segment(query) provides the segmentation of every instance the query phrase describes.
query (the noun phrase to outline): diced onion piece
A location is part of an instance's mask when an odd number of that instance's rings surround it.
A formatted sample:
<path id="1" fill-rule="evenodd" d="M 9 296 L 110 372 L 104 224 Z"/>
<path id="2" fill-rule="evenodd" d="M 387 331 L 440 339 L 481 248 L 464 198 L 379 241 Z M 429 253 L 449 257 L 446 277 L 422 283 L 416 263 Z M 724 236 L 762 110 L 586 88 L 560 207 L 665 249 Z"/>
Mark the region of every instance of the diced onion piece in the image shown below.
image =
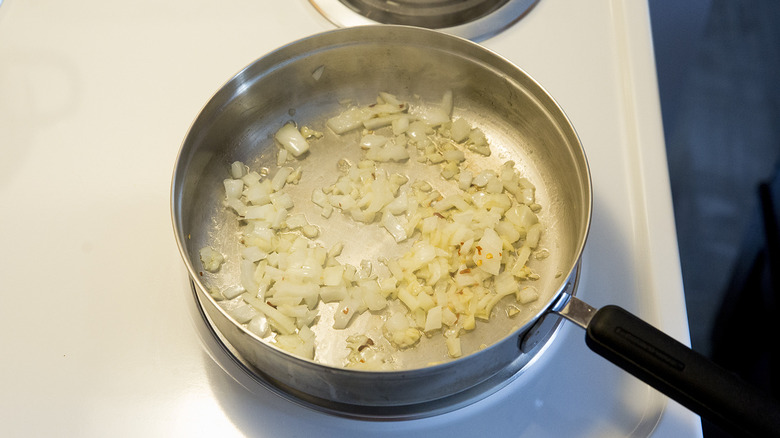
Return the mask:
<path id="1" fill-rule="evenodd" d="M 253 261 L 247 260 L 242 260 L 240 266 L 240 278 L 241 286 L 248 292 L 252 294 L 256 294 L 259 289 L 259 284 L 254 280 L 255 265 Z"/>
<path id="2" fill-rule="evenodd" d="M 242 178 L 247 172 L 246 166 L 241 162 L 240 161 L 236 161 L 231 164 L 231 174 L 232 178 L 237 179 Z"/>
<path id="3" fill-rule="evenodd" d="M 324 208 L 328 203 L 327 197 L 321 188 L 315 188 L 312 193 L 312 202 L 319 206 Z"/>
<path id="4" fill-rule="evenodd" d="M 500 180 L 496 178 L 492 178 L 494 179 L 490 179 L 485 187 L 485 192 L 493 194 L 501 194 L 504 189 L 504 183 Z"/>
<path id="5" fill-rule="evenodd" d="M 462 356 L 462 352 L 460 338 L 455 336 L 445 337 L 445 342 L 447 347 L 448 353 L 451 357 L 456 358 Z"/>
<path id="6" fill-rule="evenodd" d="M 411 327 L 405 315 L 401 313 L 393 313 L 386 322 L 385 327 L 388 332 L 388 339 L 396 346 L 401 349 L 408 348 L 417 343 L 421 335 L 420 331 L 414 327 Z"/>
<path id="7" fill-rule="evenodd" d="M 398 292 L 398 297 L 401 302 L 406 305 L 406 306 L 410 311 L 414 311 L 416 309 L 420 307 L 419 301 L 416 298 L 416 297 L 409 292 L 408 288 L 401 288 Z"/>
<path id="8" fill-rule="evenodd" d="M 506 240 L 508 243 L 512 244 L 519 240 L 521 236 L 520 233 L 514 225 L 510 222 L 506 220 L 501 220 L 495 227 L 496 231 L 502 239 Z"/>
<path id="9" fill-rule="evenodd" d="M 395 198 L 389 203 L 384 207 L 384 210 L 394 215 L 399 215 L 405 213 L 408 209 L 408 197 L 406 192 L 401 192 L 398 197 Z"/>
<path id="10" fill-rule="evenodd" d="M 517 299 L 520 304 L 528 304 L 532 302 L 537 300 L 539 297 L 538 291 L 532 287 L 524 287 L 517 292 Z"/>
<path id="11" fill-rule="evenodd" d="M 275 191 L 279 191 L 283 188 L 287 181 L 288 176 L 295 170 L 290 167 L 282 167 L 279 168 L 271 181 L 271 188 Z"/>
<path id="12" fill-rule="evenodd" d="M 333 286 L 323 286 L 320 290 L 320 297 L 323 302 L 326 303 L 334 302 L 344 300 L 348 295 L 348 291 L 345 285 L 341 285 Z"/>
<path id="13" fill-rule="evenodd" d="M 393 214 L 388 211 L 383 214 L 382 221 L 382 225 L 393 237 L 396 242 L 402 242 L 408 238 L 404 227 L 401 223 Z"/>
<path id="14" fill-rule="evenodd" d="M 362 303 L 358 298 L 352 297 L 348 297 L 341 301 L 334 315 L 334 320 L 333 329 L 345 329 Z"/>
<path id="15" fill-rule="evenodd" d="M 467 121 L 461 118 L 453 120 L 450 130 L 450 138 L 456 142 L 461 143 L 468 139 L 468 137 L 471 131 L 471 127 Z"/>
<path id="16" fill-rule="evenodd" d="M 250 171 L 245 173 L 245 175 L 241 178 L 243 182 L 250 187 L 259 184 L 264 177 L 255 171 Z"/>
<path id="17" fill-rule="evenodd" d="M 392 121 L 392 128 L 393 134 L 397 136 L 406 132 L 409 127 L 410 123 L 410 118 L 404 115 L 400 115 Z"/>
<path id="18" fill-rule="evenodd" d="M 281 166 L 287 161 L 288 155 L 288 150 L 285 148 L 281 148 L 283 149 L 279 149 L 277 157 L 277 166 Z"/>
<path id="19" fill-rule="evenodd" d="M 300 167 L 298 167 L 292 172 L 288 176 L 286 180 L 287 184 L 297 184 L 300 180 L 302 175 L 302 171 Z"/>
<path id="20" fill-rule="evenodd" d="M 337 265 L 324 268 L 322 272 L 322 284 L 326 286 L 335 286 L 343 284 L 344 266 L 342 265 Z"/>
<path id="21" fill-rule="evenodd" d="M 406 327 L 408 328 L 395 332 L 393 332 L 391 340 L 397 347 L 402 349 L 410 347 L 414 345 L 420 340 L 421 334 L 419 330 L 413 327 Z"/>
<path id="22" fill-rule="evenodd" d="M 311 359 L 314 357 L 315 345 L 313 340 L 309 340 L 303 339 L 301 335 L 297 334 L 290 334 L 288 335 L 280 335 L 275 338 L 274 344 L 278 347 L 293 354 L 307 359 Z"/>
<path id="23" fill-rule="evenodd" d="M 417 294 L 417 301 L 420 308 L 427 312 L 430 309 L 436 305 L 436 304 L 432 297 L 425 292 L 422 292 Z"/>
<path id="24" fill-rule="evenodd" d="M 495 172 L 489 169 L 481 172 L 474 177 L 472 184 L 478 187 L 485 187 L 491 180 L 496 178 Z"/>
<path id="25" fill-rule="evenodd" d="M 362 127 L 364 121 L 371 117 L 371 113 L 364 108 L 352 107 L 335 117 L 331 118 L 326 122 L 327 126 L 337 134 L 342 134 L 355 129 Z"/>
<path id="26" fill-rule="evenodd" d="M 275 215 L 276 215 L 277 209 L 274 205 L 270 204 L 263 205 L 255 205 L 247 207 L 244 215 L 243 215 L 245 219 L 256 219 L 268 221 L 272 220 Z"/>
<path id="27" fill-rule="evenodd" d="M 301 134 L 307 139 L 312 138 L 322 138 L 324 134 L 322 132 L 312 129 L 307 126 L 302 126 L 300 129 Z"/>
<path id="28" fill-rule="evenodd" d="M 243 217 L 246 213 L 247 207 L 240 199 L 232 198 L 227 198 L 225 201 L 225 205 L 230 208 L 234 210 L 238 215 Z"/>
<path id="29" fill-rule="evenodd" d="M 390 142 L 381 146 L 370 148 L 367 152 L 366 157 L 374 161 L 381 162 L 401 162 L 407 160 L 409 157 L 409 153 L 403 145 L 394 142 Z"/>
<path id="30" fill-rule="evenodd" d="M 215 272 L 219 270 L 224 261 L 224 256 L 220 253 L 210 247 L 205 247 L 200 250 L 200 256 L 202 264 L 204 269 L 210 272 Z"/>
<path id="31" fill-rule="evenodd" d="M 243 259 L 248 260 L 252 262 L 257 262 L 261 260 L 266 258 L 269 254 L 256 246 L 246 246 L 241 250 L 241 254 Z"/>
<path id="32" fill-rule="evenodd" d="M 524 204 L 518 204 L 506 212 L 506 218 L 514 224 L 526 230 L 527 230 L 534 224 L 538 222 L 538 218 L 534 212 L 530 208 L 530 207 Z"/>
<path id="33" fill-rule="evenodd" d="M 441 329 L 442 325 L 442 306 L 434 306 L 427 311 L 426 317 L 426 321 L 424 329 L 426 333 L 436 330 Z"/>
<path id="34" fill-rule="evenodd" d="M 243 304 L 232 309 L 226 312 L 241 325 L 248 322 L 257 315 L 257 311 L 251 306 L 246 304 Z"/>
<path id="35" fill-rule="evenodd" d="M 433 204 L 434 210 L 440 212 L 448 210 L 454 207 L 462 211 L 469 209 L 469 205 L 465 199 L 459 194 L 454 194 L 456 195 L 451 195 Z"/>
<path id="36" fill-rule="evenodd" d="M 538 245 L 540 239 L 541 233 L 541 224 L 536 223 L 530 227 L 527 232 L 525 244 L 531 249 L 535 249 Z"/>
<path id="37" fill-rule="evenodd" d="M 233 198 L 238 199 L 242 194 L 243 189 L 244 185 L 243 181 L 239 179 L 226 179 L 223 181 L 227 198 Z"/>
<path id="38" fill-rule="evenodd" d="M 278 209 L 284 209 L 288 210 L 294 208 L 294 202 L 292 197 L 288 193 L 280 192 L 276 192 L 269 195 L 269 199 L 272 204 Z"/>
<path id="39" fill-rule="evenodd" d="M 247 325 L 247 329 L 251 332 L 260 337 L 265 337 L 269 333 L 270 329 L 267 317 L 263 314 L 257 314 L 251 319 Z"/>
<path id="40" fill-rule="evenodd" d="M 381 292 L 379 283 L 374 279 L 361 280 L 358 284 L 361 292 L 361 297 L 365 306 L 370 310 L 375 312 L 384 309 L 388 303 L 385 297 Z"/>
<path id="41" fill-rule="evenodd" d="M 413 272 L 432 261 L 436 256 L 436 249 L 430 243 L 423 241 L 417 241 L 412 247 L 411 251 L 404 256 L 400 261 L 401 266 L 409 271 Z"/>
<path id="42" fill-rule="evenodd" d="M 287 123 L 275 133 L 274 138 L 290 153 L 295 157 L 299 157 L 309 150 L 309 144 L 308 142 L 293 123 Z"/>
<path id="43" fill-rule="evenodd" d="M 276 309 L 260 300 L 251 296 L 251 295 L 245 293 L 241 296 L 245 301 L 259 311 L 266 315 L 273 326 L 283 334 L 291 334 L 296 332 L 296 326 L 294 320 L 289 317 L 284 315 Z"/>
<path id="44" fill-rule="evenodd" d="M 376 130 L 386 126 L 391 125 L 397 120 L 401 118 L 406 117 L 402 114 L 393 114 L 391 115 L 371 118 L 367 120 L 363 121 L 364 127 L 369 130 Z"/>
<path id="45" fill-rule="evenodd" d="M 496 294 L 500 296 L 504 296 L 509 294 L 513 294 L 517 292 L 519 288 L 519 286 L 517 282 L 509 272 L 504 271 L 495 278 L 494 286 L 494 290 Z"/>
<path id="46" fill-rule="evenodd" d="M 272 192 L 271 183 L 268 179 L 253 185 L 246 188 L 243 193 L 246 197 L 249 202 L 255 205 L 262 205 L 270 202 L 270 195 Z"/>
<path id="47" fill-rule="evenodd" d="M 518 250 L 517 254 L 517 258 L 512 268 L 511 269 L 511 273 L 516 276 L 520 277 L 523 269 L 525 266 L 530 256 L 531 250 L 528 246 L 523 246 Z"/>
<path id="48" fill-rule="evenodd" d="M 231 300 L 245 292 L 245 289 L 240 285 L 233 285 L 228 287 L 221 292 L 225 299 Z"/>
<path id="49" fill-rule="evenodd" d="M 480 282 L 476 275 L 470 269 L 466 268 L 458 271 L 454 277 L 455 284 L 459 287 L 464 288 L 462 287 L 477 286 Z"/>
<path id="50" fill-rule="evenodd" d="M 431 126 L 438 126 L 449 121 L 449 114 L 441 108 L 429 108 L 420 115 L 421 119 Z"/>
<path id="51" fill-rule="evenodd" d="M 382 104 L 377 104 L 369 105 L 366 109 L 370 115 L 370 117 L 374 117 L 402 112 L 407 109 L 405 104 L 396 104 L 384 103 Z"/>
<path id="52" fill-rule="evenodd" d="M 503 243 L 499 235 L 491 228 L 486 228 L 482 237 L 475 247 L 477 250 L 474 255 L 473 259 L 478 268 L 493 275 L 498 275 L 501 266 L 502 250 Z"/>
<path id="53" fill-rule="evenodd" d="M 445 160 L 450 161 L 461 162 L 465 160 L 465 155 L 463 151 L 459 150 L 448 150 L 450 151 L 445 151 L 442 155 Z"/>
<path id="54" fill-rule="evenodd" d="M 448 307 L 442 307 L 442 323 L 447 326 L 452 327 L 457 323 L 458 316 Z"/>
<path id="55" fill-rule="evenodd" d="M 304 226 L 303 226 L 301 230 L 304 235 L 309 238 L 315 238 L 319 236 L 320 232 L 319 227 L 315 226 L 317 225 L 308 224 Z"/>
<path id="56" fill-rule="evenodd" d="M 416 141 L 418 145 L 426 140 L 428 135 L 434 132 L 430 125 L 424 121 L 420 120 L 415 121 L 411 122 L 406 131 L 406 133 L 410 139 Z"/>
<path id="57" fill-rule="evenodd" d="M 390 93 L 386 92 L 379 92 L 379 97 L 386 103 L 396 106 L 402 106 L 406 104 L 400 100 L 394 95 Z"/>
<path id="58" fill-rule="evenodd" d="M 388 142 L 388 138 L 384 136 L 375 134 L 367 134 L 362 137 L 359 145 L 361 148 L 368 149 L 381 146 Z"/>

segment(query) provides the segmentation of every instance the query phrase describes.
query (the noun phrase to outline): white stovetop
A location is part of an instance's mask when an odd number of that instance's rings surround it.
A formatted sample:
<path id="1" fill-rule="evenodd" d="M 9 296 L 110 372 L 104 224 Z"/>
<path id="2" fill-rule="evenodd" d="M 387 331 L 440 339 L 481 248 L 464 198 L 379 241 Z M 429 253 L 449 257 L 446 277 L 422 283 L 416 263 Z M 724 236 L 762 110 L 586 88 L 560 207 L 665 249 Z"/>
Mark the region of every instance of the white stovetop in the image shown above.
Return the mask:
<path id="1" fill-rule="evenodd" d="M 176 248 L 169 213 L 169 184 L 175 157 L 191 121 L 213 92 L 246 64 L 285 43 L 333 27 L 304 0 L 230 0 L 222 1 L 142 0 L 131 2 L 87 0 L 5 0 L 0 6 L 0 206 L 0 273 L 3 301 L 0 311 L 0 344 L 4 350 L 0 371 L 0 425 L 8 436 L 315 436 L 395 436 L 400 433 L 434 436 L 607 436 L 646 435 L 661 416 L 655 436 L 701 436 L 699 419 L 587 350 L 580 329 L 566 324 L 554 346 L 524 375 L 499 392 L 467 408 L 438 417 L 398 423 L 373 423 L 342 419 L 303 409 L 266 391 L 248 392 L 228 376 L 207 354 L 190 313 L 185 270 Z M 551 92 L 570 116 L 586 148 L 593 172 L 595 209 L 579 295 L 597 307 L 611 302 L 627 307 L 687 344 L 688 333 L 676 246 L 646 3 L 633 0 L 543 0 L 513 28 L 482 43 L 524 68 Z"/>

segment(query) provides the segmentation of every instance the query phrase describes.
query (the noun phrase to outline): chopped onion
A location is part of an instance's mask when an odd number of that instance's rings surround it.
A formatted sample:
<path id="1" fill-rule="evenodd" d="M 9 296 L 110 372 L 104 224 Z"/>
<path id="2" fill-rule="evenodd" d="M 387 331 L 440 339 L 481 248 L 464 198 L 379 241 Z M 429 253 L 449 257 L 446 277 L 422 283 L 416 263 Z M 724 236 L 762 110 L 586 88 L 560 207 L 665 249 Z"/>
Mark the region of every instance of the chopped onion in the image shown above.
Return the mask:
<path id="1" fill-rule="evenodd" d="M 325 248 L 313 239 L 320 237 L 321 228 L 307 221 L 286 189 L 302 179 L 301 168 L 286 167 L 290 155 L 301 157 L 310 149 L 306 138 L 320 138 L 323 134 L 305 126 L 299 131 L 293 122 L 285 125 L 273 136 L 280 145 L 276 170 L 271 177 L 248 169 L 242 162 L 231 163 L 229 179 L 224 180 L 225 206 L 237 212 L 241 238 L 240 283 L 213 294 L 228 313 L 261 338 L 273 333 L 272 340 L 278 347 L 305 358 L 315 358 L 314 334 L 309 327 L 319 316 L 318 303 L 337 303 L 332 325 L 338 330 L 348 327 L 356 315 L 369 311 L 386 315 L 383 330 L 385 338 L 397 348 L 412 348 L 423 334 L 442 333 L 450 357 L 463 355 L 460 334 L 476 329 L 477 321 L 489 321 L 493 308 L 506 296 L 515 296 L 515 308 L 538 300 L 538 291 L 521 283 L 540 278 L 527 263 L 544 259 L 549 251 L 541 248 L 533 258 L 542 234 L 534 185 L 516 171 L 514 162 L 506 162 L 498 169 L 471 170 L 467 157 L 472 153 L 491 155 L 486 135 L 463 118 L 452 120 L 453 94 L 448 90 L 439 105 L 414 108 L 392 94 L 382 92 L 371 105 L 350 107 L 325 123 L 337 136 L 364 127 L 357 139 L 364 155 L 354 165 L 344 158 L 338 163 L 339 177 L 330 185 L 313 189 L 310 199 L 327 219 L 336 210 L 345 220 L 382 226 L 396 242 L 412 241 L 409 251 L 394 259 L 378 259 L 387 269 L 376 269 L 369 259 L 357 267 L 338 261 L 344 243 Z M 406 175 L 388 172 L 382 164 L 412 159 L 439 168 L 441 177 L 435 188 L 427 180 L 410 181 Z M 200 252 L 205 266 L 214 266 L 219 257 L 206 247 Z M 386 364 L 362 364 L 367 369 Z M 381 357 L 362 353 L 359 358 Z"/>
<path id="2" fill-rule="evenodd" d="M 462 356 L 462 352 L 460 338 L 455 336 L 450 336 L 445 338 L 446 340 L 445 342 L 448 350 L 448 354 L 452 357 L 456 358 Z"/>
<path id="3" fill-rule="evenodd" d="M 404 118 L 404 114 L 393 114 L 387 116 L 377 117 L 373 118 L 363 121 L 363 125 L 366 129 L 371 130 L 375 130 L 393 124 L 397 120 Z"/>
<path id="4" fill-rule="evenodd" d="M 279 191 L 283 188 L 287 181 L 288 176 L 295 170 L 290 167 L 280 167 L 277 171 L 275 175 L 271 181 L 271 185 L 274 191 Z"/>
<path id="5" fill-rule="evenodd" d="M 502 248 L 503 242 L 493 228 L 486 228 L 482 237 L 475 247 L 476 251 L 474 255 L 473 259 L 477 267 L 493 275 L 498 275 L 501 267 Z"/>
<path id="6" fill-rule="evenodd" d="M 535 249 L 538 245 L 540 239 L 541 231 L 541 226 L 539 223 L 535 223 L 528 228 L 525 244 L 531 249 Z"/>
<path id="7" fill-rule="evenodd" d="M 249 322 L 252 318 L 256 316 L 258 312 L 251 306 L 246 304 L 242 304 L 227 312 L 228 314 L 240 324 Z"/>
<path id="8" fill-rule="evenodd" d="M 382 223 L 383 227 L 392 235 L 396 242 L 401 242 L 407 239 L 408 237 L 404 227 L 401 223 L 391 212 L 388 211 L 383 214 Z"/>
<path id="9" fill-rule="evenodd" d="M 205 247 L 200 250 L 200 256 L 202 263 L 204 269 L 210 272 L 215 272 L 219 270 L 221 266 L 224 261 L 224 256 L 210 247 Z"/>
<path id="10" fill-rule="evenodd" d="M 231 300 L 245 292 L 245 290 L 242 286 L 238 285 L 232 285 L 222 291 L 222 294 L 226 299 Z"/>
<path id="11" fill-rule="evenodd" d="M 527 304 L 537 300 L 539 297 L 538 291 L 532 287 L 524 287 L 517 292 L 517 300 L 522 304 Z"/>
<path id="12" fill-rule="evenodd" d="M 290 153 L 295 157 L 299 157 L 309 150 L 309 143 L 293 123 L 287 123 L 275 133 L 274 138 Z"/>
<path id="13" fill-rule="evenodd" d="M 425 326 L 423 330 L 427 333 L 436 330 L 441 329 L 442 323 L 442 306 L 435 306 L 427 311 Z"/>
<path id="14" fill-rule="evenodd" d="M 461 143 L 465 141 L 468 137 L 471 131 L 471 127 L 467 121 L 461 118 L 453 120 L 450 130 L 450 136 L 455 142 Z"/>
<path id="15" fill-rule="evenodd" d="M 381 135 L 371 134 L 367 134 L 362 137 L 360 143 L 360 147 L 365 148 L 363 149 L 368 149 L 381 146 L 388 142 L 388 138 Z"/>
<path id="16" fill-rule="evenodd" d="M 385 92 L 379 92 L 379 96 L 383 102 L 396 106 L 401 106 L 405 105 L 405 103 L 398 99 L 395 95 Z"/>
<path id="17" fill-rule="evenodd" d="M 277 166 L 281 166 L 287 161 L 288 155 L 288 150 L 285 148 L 281 148 L 283 149 L 279 149 L 277 157 Z"/>
<path id="18" fill-rule="evenodd" d="M 327 126 L 337 134 L 342 134 L 353 130 L 363 126 L 363 121 L 370 119 L 371 114 L 370 112 L 362 108 L 353 107 L 335 117 L 328 119 Z"/>
<path id="19" fill-rule="evenodd" d="M 239 179 L 246 175 L 247 171 L 246 167 L 242 162 L 238 161 L 231 163 L 231 174 L 232 178 L 237 179 Z"/>
<path id="20" fill-rule="evenodd" d="M 334 315 L 334 320 L 333 329 L 342 329 L 346 327 L 362 303 L 358 298 L 352 297 L 347 297 L 341 301 Z"/>
<path id="21" fill-rule="evenodd" d="M 406 132 L 409 127 L 410 121 L 409 116 L 400 115 L 392 121 L 392 131 L 394 135 L 400 135 Z"/>
<path id="22" fill-rule="evenodd" d="M 244 185 L 243 181 L 239 179 L 224 179 L 224 185 L 227 198 L 233 198 L 238 199 L 242 194 L 243 189 Z"/>
<path id="23" fill-rule="evenodd" d="M 248 246 L 241 249 L 241 254 L 244 259 L 249 261 L 256 262 L 266 258 L 268 254 L 257 246 Z"/>
<path id="24" fill-rule="evenodd" d="M 260 337 L 264 337 L 269 333 L 270 329 L 267 317 L 263 314 L 257 314 L 251 319 L 247 325 L 247 328 L 253 333 Z"/>

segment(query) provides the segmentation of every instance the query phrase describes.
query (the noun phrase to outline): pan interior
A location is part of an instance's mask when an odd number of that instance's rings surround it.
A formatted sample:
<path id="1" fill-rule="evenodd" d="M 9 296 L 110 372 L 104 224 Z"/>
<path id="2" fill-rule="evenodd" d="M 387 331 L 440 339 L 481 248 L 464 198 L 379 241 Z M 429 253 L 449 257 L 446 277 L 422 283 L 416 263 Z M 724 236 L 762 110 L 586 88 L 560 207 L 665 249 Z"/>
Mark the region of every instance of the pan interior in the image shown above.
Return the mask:
<path id="1" fill-rule="evenodd" d="M 326 133 L 314 143 L 307 157 L 298 162 L 305 177 L 288 191 L 296 200 L 296 208 L 323 231 L 318 240 L 327 248 L 340 241 L 346 245 L 340 261 L 358 266 L 363 259 L 373 260 L 395 255 L 407 248 L 398 244 L 378 225 L 360 227 L 336 213 L 327 221 L 309 202 L 313 188 L 331 185 L 337 177 L 337 162 L 344 157 L 356 163 L 361 153 L 354 143 L 342 141 L 326 128 L 325 121 L 343 110 L 345 101 L 362 104 L 372 103 L 380 90 L 414 102 L 438 103 L 446 90 L 454 91 L 453 117 L 461 117 L 485 131 L 493 152 L 489 157 L 474 157 L 467 165 L 476 170 L 496 168 L 511 159 L 519 171 L 536 185 L 538 202 L 543 208 L 539 216 L 545 227 L 540 245 L 550 251 L 548 259 L 531 262 L 541 279 L 533 283 L 542 297 L 510 318 L 502 305 L 495 308 L 490 323 L 478 323 L 477 329 L 461 337 L 464 354 L 477 352 L 524 328 L 548 307 L 577 263 L 583 245 L 590 214 L 590 196 L 586 162 L 575 133 L 554 101 L 528 76 L 504 60 L 474 44 L 437 34 L 436 44 L 405 32 L 394 36 L 392 27 L 363 33 L 358 40 L 343 39 L 343 31 L 308 48 L 306 41 L 270 54 L 241 71 L 212 98 L 193 125 L 181 151 L 173 184 L 174 220 L 178 238 L 193 279 L 203 290 L 222 289 L 239 282 L 238 221 L 223 205 L 224 192 L 222 181 L 228 177 L 230 163 L 239 160 L 256 170 L 276 168 L 277 149 L 272 135 L 289 120 Z M 352 334 L 376 331 L 376 316 L 367 312 L 351 322 L 350 328 L 336 334 L 327 315 L 334 307 L 321 304 L 321 316 L 313 329 L 317 335 L 317 361 L 326 365 L 341 366 L 344 355 L 343 340 Z M 415 369 L 446 360 L 446 348 L 440 335 L 421 339 L 421 345 L 398 353 L 397 360 L 403 369 Z M 437 169 L 412 161 L 384 166 L 388 171 L 406 174 L 411 179 L 425 179 L 433 184 L 440 179 Z M 212 274 L 202 271 L 198 251 L 208 245 L 227 256 L 219 272 Z"/>

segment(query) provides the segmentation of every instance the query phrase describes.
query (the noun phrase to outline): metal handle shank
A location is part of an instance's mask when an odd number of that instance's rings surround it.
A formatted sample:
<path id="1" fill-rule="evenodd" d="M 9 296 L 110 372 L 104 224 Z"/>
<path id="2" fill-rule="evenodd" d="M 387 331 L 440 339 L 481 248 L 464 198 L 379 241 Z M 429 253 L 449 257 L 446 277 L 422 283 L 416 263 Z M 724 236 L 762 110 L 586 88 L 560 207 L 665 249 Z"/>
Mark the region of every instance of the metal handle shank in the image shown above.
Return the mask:
<path id="1" fill-rule="evenodd" d="M 620 307 L 606 306 L 595 312 L 586 329 L 586 342 L 590 349 L 657 389 L 699 415 L 733 432 L 748 433 L 760 436 L 780 436 L 780 409 L 772 398 L 752 387 L 735 375 L 731 373 Z"/>

